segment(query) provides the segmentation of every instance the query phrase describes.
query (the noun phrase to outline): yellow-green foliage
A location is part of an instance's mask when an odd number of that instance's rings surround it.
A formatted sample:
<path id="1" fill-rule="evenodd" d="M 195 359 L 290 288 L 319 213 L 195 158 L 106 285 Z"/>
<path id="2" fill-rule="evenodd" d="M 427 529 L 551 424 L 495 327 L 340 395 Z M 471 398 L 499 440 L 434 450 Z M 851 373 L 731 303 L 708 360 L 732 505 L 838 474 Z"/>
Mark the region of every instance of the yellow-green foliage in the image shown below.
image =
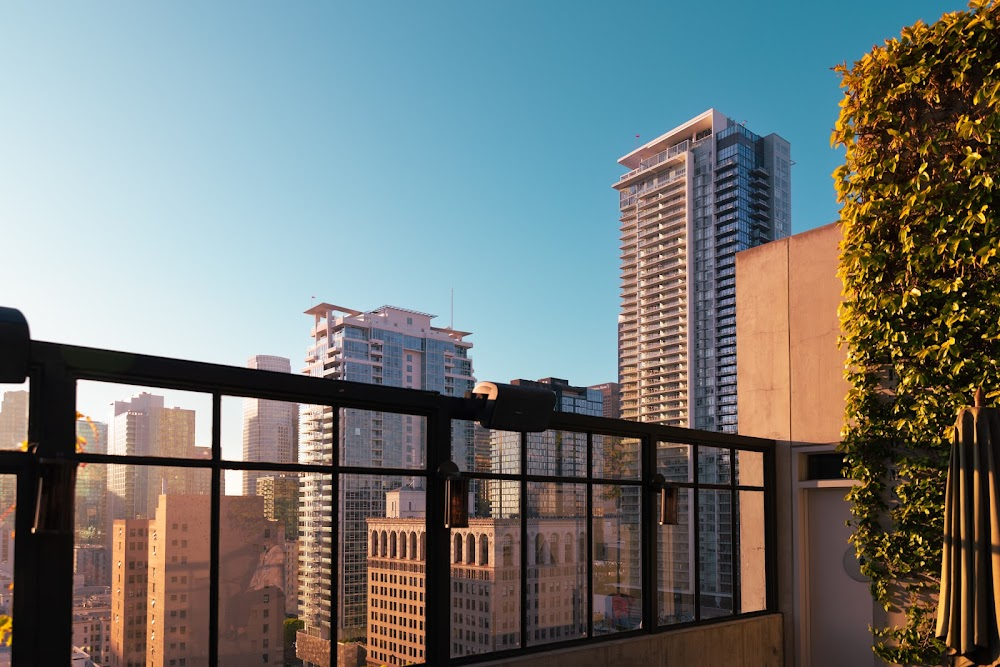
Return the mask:
<path id="1" fill-rule="evenodd" d="M 1000 225 L 1000 91 L 1000 7 L 995 0 L 973 0 L 968 11 L 948 14 L 932 25 L 917 23 L 850 66 L 838 66 L 845 94 L 832 142 L 846 148 L 846 163 L 834 172 L 844 233 L 840 264 L 845 300 L 840 314 L 848 356 L 847 377 L 850 383 L 843 445 L 850 477 L 861 483 L 852 490 L 854 541 L 876 598 L 886 606 L 906 612 L 905 626 L 876 629 L 878 655 L 898 664 L 940 664 L 941 646 L 934 636 L 935 595 L 940 571 L 943 501 L 949 449 L 948 430 L 961 406 L 971 403 L 974 389 L 983 385 L 991 402 L 1000 396 Z"/>

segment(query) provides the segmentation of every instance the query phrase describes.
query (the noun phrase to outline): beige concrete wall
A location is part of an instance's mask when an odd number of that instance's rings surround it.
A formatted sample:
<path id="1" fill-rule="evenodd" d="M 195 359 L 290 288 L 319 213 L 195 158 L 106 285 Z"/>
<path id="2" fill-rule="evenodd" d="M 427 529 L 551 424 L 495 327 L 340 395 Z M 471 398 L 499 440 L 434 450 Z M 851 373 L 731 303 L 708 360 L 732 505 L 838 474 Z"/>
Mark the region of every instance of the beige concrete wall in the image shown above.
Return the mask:
<path id="1" fill-rule="evenodd" d="M 809 579 L 824 574 L 810 571 L 808 547 L 804 542 L 807 532 L 808 494 L 822 487 L 835 486 L 846 494 L 849 480 L 809 481 L 805 472 L 807 454 L 833 451 L 840 440 L 848 384 L 843 376 L 846 352 L 837 345 L 840 332 L 837 310 L 843 296 L 837 272 L 841 231 L 835 223 L 737 254 L 736 264 L 738 405 L 740 434 L 777 439 L 777 543 L 779 611 L 783 611 L 786 665 L 808 665 L 810 656 Z M 841 553 L 846 546 L 839 541 L 830 547 Z M 868 612 L 879 622 L 877 610 Z M 825 600 L 822 604 L 838 604 L 833 600 Z"/>
<path id="2" fill-rule="evenodd" d="M 783 664 L 781 616 L 774 614 L 635 638 L 626 639 L 577 648 L 560 650 L 481 664 L 491 667 L 593 667 L 644 665 L 664 667 L 779 667 Z"/>
<path id="3" fill-rule="evenodd" d="M 736 262 L 737 354 L 739 430 L 741 434 L 796 442 L 839 443 L 847 386 L 843 375 L 845 352 L 836 346 L 840 330 L 837 309 L 841 300 L 841 283 L 837 276 L 840 230 L 838 225 L 832 224 L 739 253 Z"/>

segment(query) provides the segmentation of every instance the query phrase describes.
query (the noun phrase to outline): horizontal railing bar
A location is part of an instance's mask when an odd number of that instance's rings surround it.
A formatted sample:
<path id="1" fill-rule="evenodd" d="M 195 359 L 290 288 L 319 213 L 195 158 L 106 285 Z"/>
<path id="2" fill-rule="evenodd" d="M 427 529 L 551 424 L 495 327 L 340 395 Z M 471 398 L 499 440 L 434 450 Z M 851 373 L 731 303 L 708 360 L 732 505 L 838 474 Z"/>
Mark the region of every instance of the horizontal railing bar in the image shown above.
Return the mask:
<path id="1" fill-rule="evenodd" d="M 442 395 L 437 392 L 281 373 L 231 366 L 36 341 L 32 341 L 31 354 L 36 361 L 54 357 L 66 364 L 69 372 L 79 379 L 157 387 L 208 394 L 215 392 L 235 397 L 259 398 L 311 405 L 323 405 L 424 416 L 443 407 L 451 419 L 475 421 L 477 400 Z M 548 429 L 636 439 L 648 434 L 662 444 L 698 444 L 752 451 L 765 451 L 774 447 L 774 441 L 742 435 L 560 412 L 553 412 Z"/>
<path id="2" fill-rule="evenodd" d="M 260 398 L 304 404 L 315 404 L 425 416 L 436 410 L 442 400 L 451 402 L 451 412 L 472 417 L 464 399 L 443 396 L 435 392 L 380 385 L 359 383 L 168 358 L 43 342 L 32 341 L 31 352 L 34 360 L 56 357 L 66 364 L 68 370 L 76 379 L 162 388 L 206 394 L 219 393 L 227 396 Z"/>

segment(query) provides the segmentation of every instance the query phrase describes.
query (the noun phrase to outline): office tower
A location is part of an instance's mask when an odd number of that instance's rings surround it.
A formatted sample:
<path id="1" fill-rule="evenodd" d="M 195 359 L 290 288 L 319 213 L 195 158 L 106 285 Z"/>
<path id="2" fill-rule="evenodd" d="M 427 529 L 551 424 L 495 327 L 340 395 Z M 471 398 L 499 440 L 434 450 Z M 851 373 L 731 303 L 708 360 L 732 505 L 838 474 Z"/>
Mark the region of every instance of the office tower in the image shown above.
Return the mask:
<path id="1" fill-rule="evenodd" d="M 146 648 L 146 606 L 148 558 L 148 532 L 151 521 L 144 519 L 118 519 L 113 522 L 113 551 L 111 637 L 111 667 L 128 667 L 145 664 Z"/>
<path id="2" fill-rule="evenodd" d="M 106 554 L 111 552 L 111 539 L 108 533 L 107 516 L 107 465 L 80 465 L 77 470 L 76 495 L 75 541 L 77 545 L 99 545 L 106 548 Z M 79 445 L 87 454 L 107 454 L 108 424 L 94 421 L 90 422 L 81 420 L 76 422 L 76 432 Z M 106 580 L 100 584 L 109 585 Z"/>
<path id="3" fill-rule="evenodd" d="M 622 307 L 619 319 L 619 375 L 623 418 L 710 430 L 737 432 L 735 339 L 735 253 L 790 234 L 790 154 L 788 142 L 774 134 L 762 137 L 711 109 L 618 159 L 629 171 L 613 186 L 620 194 Z"/>
<path id="4" fill-rule="evenodd" d="M 29 391 L 4 391 L 0 409 L 0 449 L 18 449 L 27 439 Z M 16 501 L 16 475 L 0 475 L 0 562 L 13 562 L 12 536 L 15 522 L 14 509 Z"/>
<path id="5" fill-rule="evenodd" d="M 297 651 L 307 664 L 325 664 L 331 637 L 341 640 L 365 638 L 367 603 L 366 518 L 385 516 L 385 492 L 406 486 L 419 487 L 420 479 L 393 475 L 370 476 L 346 475 L 340 479 L 338 506 L 338 535 L 330 536 L 332 501 L 329 475 L 307 473 L 302 476 L 300 516 L 300 587 L 301 617 L 306 627 L 298 634 Z M 305 312 L 313 316 L 312 343 L 307 353 L 304 372 L 310 376 L 434 391 L 446 395 L 463 396 L 474 384 L 468 332 L 432 326 L 433 315 L 389 306 L 365 312 L 322 303 Z M 426 459 L 426 421 L 421 417 L 342 408 L 335 419 L 331 409 L 319 406 L 303 406 L 300 418 L 300 463 L 330 463 L 333 441 L 332 428 L 337 425 L 341 464 L 378 468 L 389 467 L 423 469 Z M 453 424 L 452 453 L 461 470 L 471 470 L 476 462 L 471 421 Z M 334 546 L 339 553 L 337 613 L 338 627 L 330 632 L 330 580 L 329 561 Z"/>
<path id="6" fill-rule="evenodd" d="M 224 496 L 220 498 L 219 566 L 219 625 L 217 630 L 209 624 L 210 497 L 205 495 L 160 495 L 153 520 L 114 521 L 114 545 L 115 577 L 112 587 L 112 667 L 135 665 L 158 667 L 207 664 L 210 633 L 218 632 L 219 666 L 240 667 L 247 664 L 282 663 L 284 610 L 283 571 L 283 532 L 279 523 L 264 518 L 262 497 Z"/>
<path id="7" fill-rule="evenodd" d="M 111 582 L 111 562 L 112 553 L 110 549 L 101 544 L 78 544 L 74 545 L 73 559 L 74 573 L 81 585 L 89 587 L 100 586 L 109 586 Z"/>
<path id="8" fill-rule="evenodd" d="M 297 450 L 298 406 L 294 403 L 246 397 L 243 402 L 243 461 L 259 462 L 292 463 L 297 462 Z M 291 373 L 290 359 L 267 355 L 255 355 L 248 360 L 247 368 L 284 373 Z M 256 479 L 266 473 L 255 471 L 244 471 L 242 495 L 252 495 L 256 494 Z"/>
<path id="9" fill-rule="evenodd" d="M 572 477 L 585 475 L 587 462 L 587 439 L 586 434 L 558 431 L 527 434 L 527 465 L 529 474 L 552 475 Z M 511 381 L 511 385 L 549 389 L 556 394 L 555 411 L 598 416 L 603 415 L 603 399 L 600 391 L 591 388 L 570 386 L 567 380 L 556 378 L 545 378 L 537 381 L 517 379 Z M 503 431 L 491 431 L 492 472 L 520 474 L 521 433 Z M 516 484 L 495 482 L 490 485 L 491 515 L 496 518 L 507 518 L 519 515 L 519 490 Z M 540 506 L 536 508 L 544 516 L 576 516 L 582 508 L 565 506 L 566 498 L 554 492 L 549 498 L 540 498 Z"/>
<path id="10" fill-rule="evenodd" d="M 282 662 L 283 650 L 284 591 L 283 532 L 280 523 L 263 518 L 263 498 L 253 496 L 222 496 L 220 500 L 219 567 L 219 665 L 232 667 Z M 162 495 L 159 499 L 155 520 L 149 525 L 149 587 L 147 593 L 147 666 L 194 665 L 208 654 L 210 633 L 217 631 L 209 623 L 208 589 L 210 497 L 203 495 Z"/>
<path id="11" fill-rule="evenodd" d="M 209 449 L 195 446 L 195 411 L 179 408 L 165 408 L 163 397 L 143 392 L 127 401 L 117 401 L 113 403 L 108 447 L 110 455 L 165 456 L 185 458 L 202 458 L 210 454 Z M 207 476 L 194 469 L 109 464 L 107 478 L 109 520 L 125 518 L 152 518 L 160 494 L 208 493 Z"/>
<path id="12" fill-rule="evenodd" d="M 262 497 L 264 501 L 263 511 L 266 518 L 281 523 L 284 528 L 286 539 L 296 539 L 298 532 L 299 489 L 299 479 L 297 475 L 271 474 L 265 474 L 256 479 L 255 495 Z"/>
<path id="13" fill-rule="evenodd" d="M 285 538 L 284 544 L 285 556 L 285 589 L 286 612 L 298 617 L 298 541 L 299 519 L 299 479 L 297 475 L 271 474 L 256 478 L 256 495 L 264 499 L 263 513 L 265 518 L 275 521 L 282 525 Z"/>
<path id="14" fill-rule="evenodd" d="M 618 383 L 612 382 L 608 382 L 598 385 L 594 385 L 588 388 L 601 392 L 603 404 L 603 416 L 607 418 L 617 419 L 621 419 L 620 398 L 620 388 Z"/>
<path id="15" fill-rule="evenodd" d="M 17 390 L 19 391 L 7 391 L 3 393 L 2 403 L 0 403 L 0 449 L 16 449 L 27 439 L 29 391 Z"/>

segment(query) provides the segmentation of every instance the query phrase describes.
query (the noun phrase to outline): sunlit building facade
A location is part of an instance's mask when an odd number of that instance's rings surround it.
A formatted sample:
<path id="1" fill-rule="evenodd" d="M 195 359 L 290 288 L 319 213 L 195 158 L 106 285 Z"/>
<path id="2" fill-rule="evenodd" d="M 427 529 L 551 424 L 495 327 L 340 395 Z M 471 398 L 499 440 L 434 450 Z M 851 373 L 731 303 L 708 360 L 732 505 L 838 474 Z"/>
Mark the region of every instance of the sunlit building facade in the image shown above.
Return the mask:
<path id="1" fill-rule="evenodd" d="M 470 519 L 468 527 L 451 530 L 451 655 L 457 657 L 520 647 L 520 567 L 521 523 L 515 519 Z M 367 665 L 403 665 L 423 662 L 425 634 L 424 618 L 425 520 L 401 516 L 369 520 L 368 559 L 369 596 L 367 638 Z M 530 645 L 583 637 L 587 631 L 585 522 L 574 519 L 539 518 L 528 521 L 528 609 L 526 629 Z"/>
<path id="2" fill-rule="evenodd" d="M 204 457 L 208 448 L 195 447 L 195 410 L 165 407 L 164 397 L 143 392 L 129 400 L 113 402 L 107 452 L 111 454 L 139 456 L 174 456 L 188 458 Z M 208 476 L 194 469 L 109 464 L 107 475 L 107 509 L 110 521 L 123 518 L 149 519 L 153 517 L 159 496 L 164 493 L 171 494 L 208 493 Z"/>

